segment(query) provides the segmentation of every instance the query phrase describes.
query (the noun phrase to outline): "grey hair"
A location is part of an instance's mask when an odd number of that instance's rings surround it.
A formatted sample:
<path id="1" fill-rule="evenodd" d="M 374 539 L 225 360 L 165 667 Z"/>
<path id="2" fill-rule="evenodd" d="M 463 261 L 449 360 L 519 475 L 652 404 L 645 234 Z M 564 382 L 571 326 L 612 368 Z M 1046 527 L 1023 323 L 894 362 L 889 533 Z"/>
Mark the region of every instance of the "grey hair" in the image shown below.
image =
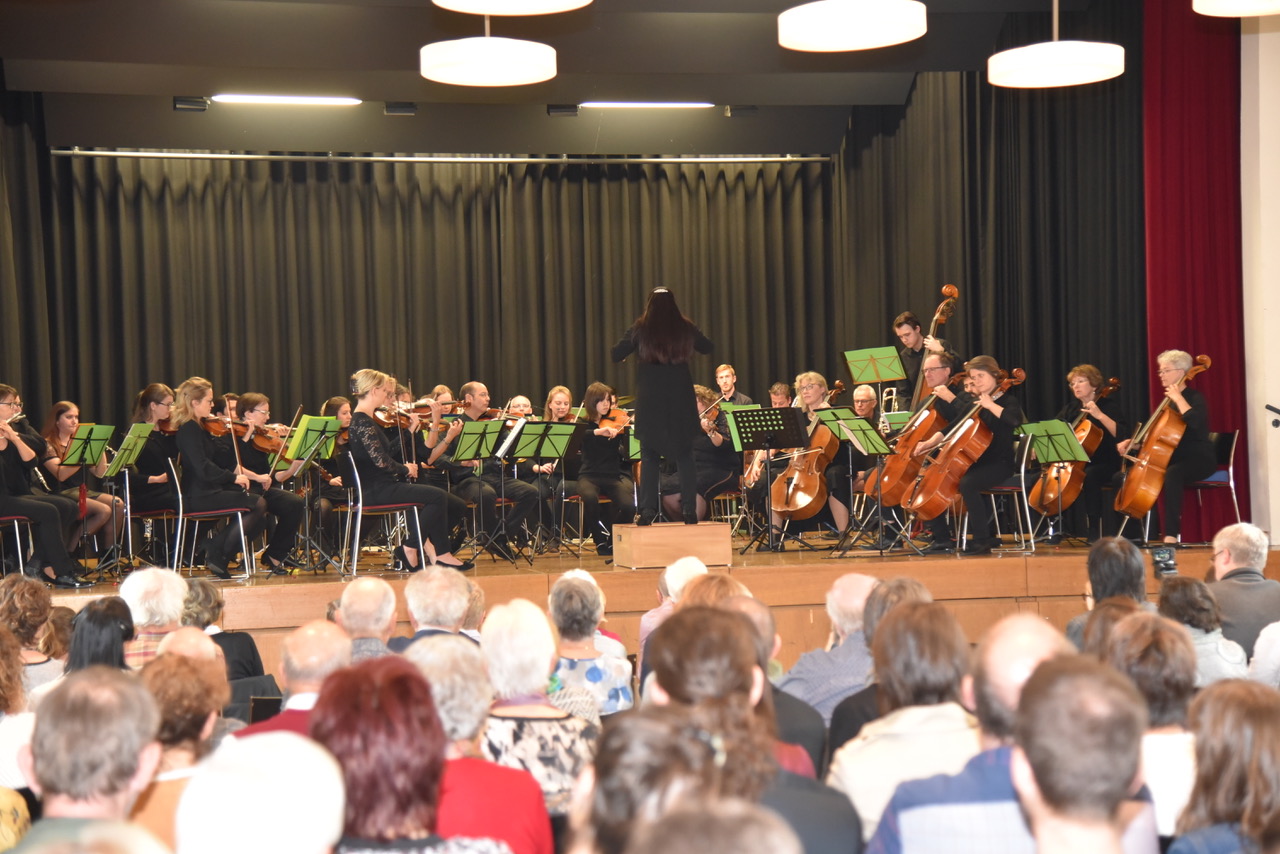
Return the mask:
<path id="1" fill-rule="evenodd" d="M 1164 351 L 1157 356 L 1157 364 L 1163 365 L 1167 364 L 1175 369 L 1183 371 L 1188 371 L 1192 367 L 1193 361 L 1189 353 L 1181 350 L 1172 349 Z"/>
<path id="2" fill-rule="evenodd" d="M 481 629 L 481 647 L 496 696 L 503 699 L 525 694 L 544 692 L 547 688 L 550 674 L 556 660 L 557 642 L 552 625 L 539 607 L 527 599 L 515 599 L 492 608 Z"/>
<path id="3" fill-rule="evenodd" d="M 604 613 L 604 596 L 594 581 L 565 576 L 555 581 L 548 598 L 550 615 L 562 637 L 569 640 L 582 640 L 593 635 Z"/>
<path id="4" fill-rule="evenodd" d="M 468 740 L 475 737 L 485 722 L 493 699 L 494 691 L 486 672 L 484 656 L 476 643 L 459 635 L 436 635 L 423 638 L 409 646 L 403 656 L 419 669 L 430 685 L 437 712 L 446 734 L 451 741 Z"/>
<path id="5" fill-rule="evenodd" d="M 378 578 L 362 578 L 348 584 L 341 597 L 339 608 L 342 626 L 352 637 L 375 636 L 383 632 L 393 617 L 396 604 L 394 590 L 386 581 Z"/>
<path id="6" fill-rule="evenodd" d="M 133 571 L 120 585 L 119 594 L 128 605 L 137 630 L 174 624 L 178 623 L 182 618 L 188 587 L 186 582 L 176 571 L 160 568 L 148 568 Z"/>
<path id="7" fill-rule="evenodd" d="M 447 567 L 433 566 L 411 576 L 404 588 L 404 595 L 409 612 L 419 626 L 434 626 L 453 630 L 461 625 L 466 614 L 470 596 L 468 581 L 457 571 Z"/>
<path id="8" fill-rule="evenodd" d="M 1221 529 L 1214 537 L 1213 546 L 1215 551 L 1225 548 L 1230 551 L 1233 562 L 1237 565 L 1261 570 L 1266 564 L 1269 545 L 1267 534 L 1258 527 L 1250 523 L 1237 523 Z"/>

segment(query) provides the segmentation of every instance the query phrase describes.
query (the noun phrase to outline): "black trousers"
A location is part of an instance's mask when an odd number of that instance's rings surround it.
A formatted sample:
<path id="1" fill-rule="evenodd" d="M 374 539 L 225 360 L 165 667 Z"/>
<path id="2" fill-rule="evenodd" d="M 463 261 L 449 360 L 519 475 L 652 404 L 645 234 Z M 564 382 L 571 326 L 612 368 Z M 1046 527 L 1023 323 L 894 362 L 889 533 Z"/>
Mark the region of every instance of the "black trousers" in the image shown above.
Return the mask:
<path id="1" fill-rule="evenodd" d="M 588 474 L 580 474 L 577 482 L 577 492 L 582 502 L 584 535 L 590 533 L 597 542 L 608 541 L 613 524 L 617 519 L 628 523 L 635 515 L 635 505 L 633 494 L 633 482 L 630 477 L 620 474 L 616 476 Z M 610 503 L 603 505 L 599 501 L 601 494 L 609 496 Z"/>
<path id="2" fill-rule="evenodd" d="M 75 576 L 81 568 L 68 553 L 63 533 L 64 520 L 56 505 L 32 496 L 0 496 L 0 515 L 23 515 L 32 521 L 33 556 L 45 564 L 51 565 L 58 576 Z"/>
<path id="3" fill-rule="evenodd" d="M 264 554 L 276 562 L 282 562 L 292 549 L 305 514 L 305 499 L 287 490 L 273 487 L 262 494 L 266 504 L 267 513 L 275 517 L 276 523 L 274 529 L 271 533 Z M 250 536 L 255 537 L 262 531 L 266 524 L 265 515 L 258 526 L 250 532 Z"/>
<path id="4" fill-rule="evenodd" d="M 261 531 L 267 509 L 266 499 L 259 495 L 252 495 L 240 489 L 227 489 L 184 495 L 184 511 L 191 512 L 230 511 L 239 508 L 248 508 L 249 512 L 243 519 L 247 541 L 253 531 Z M 211 556 L 220 562 L 239 552 L 239 532 L 234 524 L 227 523 L 214 532 L 206 545 L 206 557 Z"/>
<path id="5" fill-rule="evenodd" d="M 647 513 L 656 513 L 658 509 L 658 499 L 661 477 L 660 466 L 662 455 L 655 449 L 641 445 L 641 453 L 640 498 L 639 502 L 641 509 Z M 697 486 L 697 473 L 691 444 L 677 456 L 667 458 L 675 463 L 679 479 L 682 513 L 693 514 L 696 510 Z"/>
<path id="6" fill-rule="evenodd" d="M 422 539 L 430 542 L 438 554 L 450 552 L 449 529 L 450 496 L 446 491 L 437 487 L 418 483 L 392 483 L 366 493 L 365 498 L 367 504 L 416 504 L 417 527 L 410 525 L 410 535 L 416 541 L 410 546 L 421 551 L 424 543 L 418 538 L 419 531 Z"/>

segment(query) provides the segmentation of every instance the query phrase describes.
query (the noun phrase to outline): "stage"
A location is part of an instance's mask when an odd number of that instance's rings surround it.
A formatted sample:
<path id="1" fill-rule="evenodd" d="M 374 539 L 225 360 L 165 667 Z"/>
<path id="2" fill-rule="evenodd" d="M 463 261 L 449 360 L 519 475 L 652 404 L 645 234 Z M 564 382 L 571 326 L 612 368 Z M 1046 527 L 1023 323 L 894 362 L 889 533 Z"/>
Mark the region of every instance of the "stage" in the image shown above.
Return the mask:
<path id="1" fill-rule="evenodd" d="M 882 578 L 904 575 L 919 579 L 957 615 L 971 642 L 1000 617 L 1019 611 L 1040 614 L 1059 628 L 1084 609 L 1085 549 L 1083 544 L 1039 545 L 1031 553 L 1011 549 L 983 556 L 881 554 L 855 549 L 843 558 L 832 558 L 832 540 L 809 540 L 819 551 L 801 550 L 790 544 L 783 553 L 737 553 L 747 539 L 737 537 L 729 566 L 712 568 L 732 574 L 772 608 L 784 643 L 778 659 L 789 667 L 802 652 L 824 644 L 829 628 L 824 606 L 825 593 L 837 576 L 855 571 Z M 578 558 L 567 552 L 537 555 L 531 564 L 494 560 L 482 553 L 471 575 L 485 591 L 488 606 L 522 596 L 544 606 L 551 585 L 561 572 L 580 567 L 594 574 L 607 598 L 607 628 L 621 636 L 629 651 L 636 652 L 639 616 L 656 605 L 659 570 L 618 568 L 587 549 Z M 218 582 L 227 602 L 223 628 L 253 632 L 268 670 L 278 669 L 280 640 L 293 628 L 309 620 L 323 618 L 330 602 L 340 597 L 345 579 L 333 571 L 282 577 L 260 575 L 245 581 Z M 1211 549 L 1191 546 L 1176 552 L 1180 572 L 1202 578 L 1209 567 Z M 365 552 L 359 574 L 379 575 L 400 589 L 408 575 L 391 572 L 384 552 Z M 91 598 L 115 593 L 116 582 L 104 582 L 82 592 L 55 594 L 55 603 L 78 608 Z M 1151 572 L 1149 555 L 1146 551 L 1148 590 L 1154 597 L 1160 585 Z M 1280 575 L 1280 561 L 1273 552 L 1266 572 L 1271 578 Z M 410 634 L 406 614 L 401 600 L 399 634 Z"/>

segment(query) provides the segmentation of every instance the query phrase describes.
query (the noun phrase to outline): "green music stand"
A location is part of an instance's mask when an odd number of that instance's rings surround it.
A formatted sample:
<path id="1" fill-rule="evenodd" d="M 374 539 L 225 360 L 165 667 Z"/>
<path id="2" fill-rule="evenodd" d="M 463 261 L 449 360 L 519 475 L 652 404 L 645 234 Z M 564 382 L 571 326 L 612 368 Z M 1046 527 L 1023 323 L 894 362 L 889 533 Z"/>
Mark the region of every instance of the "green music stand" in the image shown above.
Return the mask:
<path id="1" fill-rule="evenodd" d="M 520 433 L 512 455 L 517 459 L 542 460 L 554 460 L 557 466 L 562 467 L 564 458 L 577 450 L 581 443 L 581 438 L 589 425 L 584 422 L 526 422 Z M 533 548 L 534 554 L 539 551 L 539 541 L 543 536 L 542 509 L 545 503 L 539 500 L 539 528 Z M 563 519 L 565 498 L 565 480 L 562 476 L 557 492 L 560 506 L 559 518 Z M 561 544 L 577 557 L 580 553 L 567 542 Z"/>
<path id="2" fill-rule="evenodd" d="M 304 473 L 321 453 L 327 458 L 332 456 L 335 441 L 341 429 L 338 419 L 334 417 L 303 415 L 283 450 L 283 458 L 277 460 L 274 469 L 287 469 L 295 460 L 303 460 L 304 464 L 298 474 Z"/>
<path id="3" fill-rule="evenodd" d="M 1068 422 L 1056 419 L 1022 425 L 1014 433 L 1029 437 L 1037 460 L 1046 466 L 1061 462 L 1078 462 L 1089 463 L 1089 458 Z M 1053 537 L 1062 524 L 1061 488 L 1059 490 L 1059 499 L 1057 511 L 1052 517 L 1043 517 L 1049 520 L 1049 536 Z"/>
<path id="4" fill-rule="evenodd" d="M 103 479 L 112 484 L 114 478 L 123 472 L 125 511 L 126 520 L 131 519 L 131 482 L 130 473 L 151 435 L 156 430 L 154 423 L 134 423 L 130 428 L 121 443 L 118 451 L 108 468 Z M 127 553 L 131 563 L 135 556 L 133 548 L 133 526 L 127 523 L 125 532 Z"/>
<path id="5" fill-rule="evenodd" d="M 894 382 L 907 378 L 897 350 L 893 347 L 878 347 L 859 350 L 844 351 L 844 356 L 853 384 L 876 384 L 877 399 L 881 397 L 880 385 L 886 382 Z"/>
<path id="6" fill-rule="evenodd" d="M 483 461 L 493 457 L 496 451 L 500 435 L 505 426 L 505 421 L 495 419 L 482 421 L 466 421 L 455 442 L 452 459 L 455 463 L 477 460 Z"/>
<path id="7" fill-rule="evenodd" d="M 115 430 L 115 426 L 87 423 L 81 423 L 73 435 L 63 456 L 59 462 L 60 466 L 93 466 L 103 457 L 111 437 Z"/>

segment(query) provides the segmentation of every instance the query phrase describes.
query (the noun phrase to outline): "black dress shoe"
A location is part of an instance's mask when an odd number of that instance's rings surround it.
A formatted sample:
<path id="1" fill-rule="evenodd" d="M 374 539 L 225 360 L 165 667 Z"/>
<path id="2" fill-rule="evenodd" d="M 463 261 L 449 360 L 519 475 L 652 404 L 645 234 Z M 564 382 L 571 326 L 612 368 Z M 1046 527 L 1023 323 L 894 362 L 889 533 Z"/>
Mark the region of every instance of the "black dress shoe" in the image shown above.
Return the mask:
<path id="1" fill-rule="evenodd" d="M 209 551 L 205 551 L 204 566 L 211 574 L 220 579 L 226 580 L 232 578 L 228 570 L 225 558 Z"/>
<path id="2" fill-rule="evenodd" d="M 974 539 L 963 549 L 962 554 L 968 556 L 981 555 L 990 554 L 994 546 L 998 544 L 999 540 L 985 539 Z"/>
<path id="3" fill-rule="evenodd" d="M 474 561 L 468 560 L 457 564 L 453 564 L 437 561 L 435 565 L 456 570 L 460 572 L 465 572 L 474 569 L 475 565 Z"/>
<path id="4" fill-rule="evenodd" d="M 491 542 L 485 547 L 490 553 L 502 559 L 513 562 L 516 562 L 516 557 L 509 543 L 504 540 L 496 540 Z"/>
<path id="5" fill-rule="evenodd" d="M 952 540 L 938 540 L 930 544 L 922 550 L 924 554 L 949 554 L 954 552 L 956 543 Z"/>
<path id="6" fill-rule="evenodd" d="M 69 575 L 60 575 L 51 579 L 46 575 L 45 580 L 53 586 L 58 588 L 69 589 L 81 589 L 88 588 L 93 586 L 93 582 L 81 580 Z"/>
<path id="7" fill-rule="evenodd" d="M 641 510 L 636 519 L 636 524 L 640 526 L 648 526 L 653 524 L 661 518 L 660 512 L 654 510 Z"/>
<path id="8" fill-rule="evenodd" d="M 694 512 L 687 512 L 683 513 L 683 520 L 686 525 L 695 525 L 699 522 L 696 511 Z"/>

